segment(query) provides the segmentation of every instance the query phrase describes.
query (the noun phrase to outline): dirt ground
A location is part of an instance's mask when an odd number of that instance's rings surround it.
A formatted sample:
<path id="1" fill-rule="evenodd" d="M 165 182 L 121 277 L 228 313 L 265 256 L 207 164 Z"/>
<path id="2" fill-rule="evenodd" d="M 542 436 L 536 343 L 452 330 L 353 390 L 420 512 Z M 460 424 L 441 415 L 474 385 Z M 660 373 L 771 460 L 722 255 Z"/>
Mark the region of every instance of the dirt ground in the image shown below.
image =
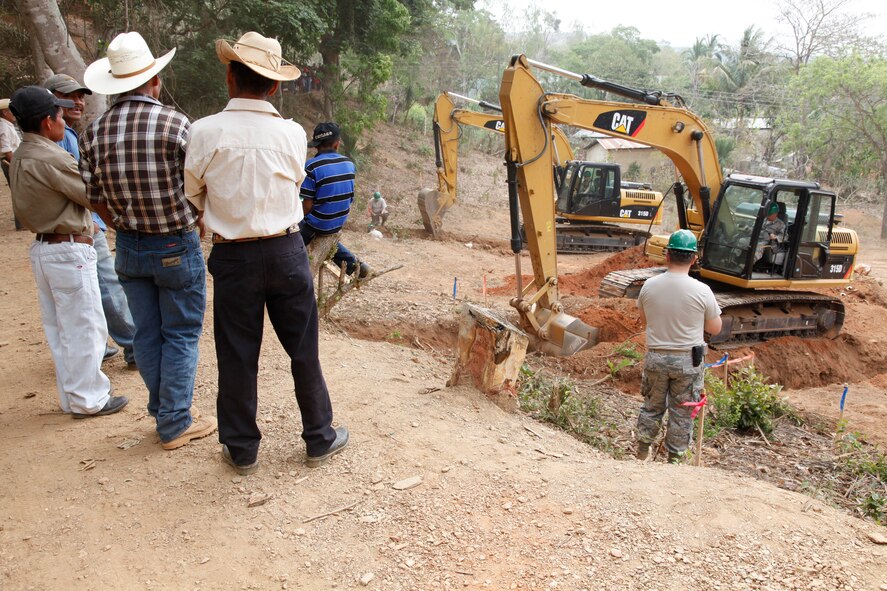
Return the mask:
<path id="1" fill-rule="evenodd" d="M 0 589 L 424 589 L 887 590 L 887 548 L 884 529 L 801 493 L 784 490 L 754 478 L 717 469 L 614 460 L 559 431 L 518 414 L 507 414 L 471 388 L 444 386 L 453 366 L 458 304 L 473 300 L 507 312 L 516 265 L 507 245 L 507 213 L 500 159 L 479 154 L 461 165 L 460 203 L 446 216 L 444 241 L 424 238 L 415 203 L 416 190 L 433 182 L 432 163 L 403 158 L 403 146 L 430 140 L 382 129 L 377 133 L 372 165 L 360 173 L 362 193 L 379 188 L 395 208 L 383 240 L 366 235 L 363 212 L 356 211 L 343 241 L 376 268 L 406 265 L 373 281 L 338 305 L 321 330 L 321 356 L 338 423 L 351 428 L 351 447 L 320 469 L 307 469 L 287 357 L 268 329 L 260 364 L 260 424 L 264 435 L 258 474 L 239 478 L 222 462 L 215 436 L 167 453 L 158 446 L 139 374 L 127 371 L 119 357 L 104 364 L 116 390 L 133 400 L 122 414 L 75 422 L 58 410 L 51 359 L 45 344 L 27 254 L 30 234 L 12 231 L 8 191 L 0 186 L 0 260 L 6 270 L 0 293 L 0 429 L 9 444 L 0 461 Z M 846 416 L 852 428 L 886 444 L 887 374 L 883 368 L 887 319 L 880 281 L 887 277 L 884 243 L 870 239 L 859 259 L 872 265 L 872 275 L 844 292 L 849 305 L 844 333 L 835 341 L 779 340 L 754 348 L 758 366 L 784 384 L 791 402 L 827 417 L 835 417 L 843 382 L 851 384 Z M 591 379 L 604 370 L 601 359 L 625 339 L 644 344 L 632 303 L 595 298 L 602 269 L 619 263 L 600 254 L 560 257 L 565 306 L 573 313 L 604 329 L 601 345 L 558 363 L 563 373 Z M 204 413 L 214 413 L 216 377 L 210 296 L 194 401 Z M 637 369 L 617 383 L 628 413 L 637 411 Z"/>

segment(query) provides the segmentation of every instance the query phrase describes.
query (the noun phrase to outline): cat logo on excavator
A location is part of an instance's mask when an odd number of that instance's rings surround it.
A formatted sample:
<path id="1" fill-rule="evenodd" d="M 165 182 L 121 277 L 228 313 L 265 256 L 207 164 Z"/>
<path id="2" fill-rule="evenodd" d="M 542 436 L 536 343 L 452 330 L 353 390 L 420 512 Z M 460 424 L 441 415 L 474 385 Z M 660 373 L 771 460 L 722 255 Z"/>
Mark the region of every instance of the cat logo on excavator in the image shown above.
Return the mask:
<path id="1" fill-rule="evenodd" d="M 643 111 L 635 110 L 617 110 L 601 113 L 594 122 L 593 126 L 607 131 L 617 133 L 631 137 L 636 137 L 643 127 L 647 113 Z"/>

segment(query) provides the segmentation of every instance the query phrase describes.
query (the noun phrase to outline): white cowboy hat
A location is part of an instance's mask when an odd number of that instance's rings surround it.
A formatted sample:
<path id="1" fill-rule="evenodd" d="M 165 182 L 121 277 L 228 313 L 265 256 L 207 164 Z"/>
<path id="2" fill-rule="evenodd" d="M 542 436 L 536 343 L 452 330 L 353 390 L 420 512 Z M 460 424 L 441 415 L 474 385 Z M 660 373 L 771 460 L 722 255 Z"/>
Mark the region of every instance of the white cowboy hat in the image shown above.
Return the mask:
<path id="1" fill-rule="evenodd" d="M 84 73 L 84 83 L 91 90 L 99 94 L 116 95 L 138 88 L 155 76 L 171 61 L 176 51 L 175 47 L 160 58 L 155 59 L 143 37 L 138 32 L 120 33 L 108 46 L 107 57 L 98 60 L 90 65 Z"/>
<path id="2" fill-rule="evenodd" d="M 228 41 L 221 39 L 216 41 L 216 53 L 222 63 L 226 65 L 233 61 L 241 63 L 265 78 L 278 81 L 296 80 L 301 74 L 299 69 L 283 58 L 280 44 L 275 38 L 267 38 L 256 32 L 247 32 L 232 46 Z"/>

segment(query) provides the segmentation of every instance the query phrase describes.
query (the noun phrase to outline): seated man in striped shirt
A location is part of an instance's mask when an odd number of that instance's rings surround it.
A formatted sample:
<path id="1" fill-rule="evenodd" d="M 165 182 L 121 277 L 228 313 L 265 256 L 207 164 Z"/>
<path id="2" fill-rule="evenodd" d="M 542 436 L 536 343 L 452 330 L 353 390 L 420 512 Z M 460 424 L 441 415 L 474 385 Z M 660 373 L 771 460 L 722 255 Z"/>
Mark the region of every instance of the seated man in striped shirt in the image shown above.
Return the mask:
<path id="1" fill-rule="evenodd" d="M 340 231 L 347 219 L 353 199 L 354 189 L 355 166 L 349 158 L 336 152 L 341 144 L 339 127 L 333 121 L 317 124 L 314 130 L 312 141 L 307 145 L 317 149 L 317 155 L 305 164 L 306 177 L 300 190 L 305 216 L 299 225 L 302 237 L 307 247 L 315 235 L 333 234 Z M 345 264 L 345 271 L 349 276 L 357 270 L 360 278 L 366 277 L 371 271 L 369 265 L 360 261 L 339 241 L 333 262 L 339 267 Z"/>

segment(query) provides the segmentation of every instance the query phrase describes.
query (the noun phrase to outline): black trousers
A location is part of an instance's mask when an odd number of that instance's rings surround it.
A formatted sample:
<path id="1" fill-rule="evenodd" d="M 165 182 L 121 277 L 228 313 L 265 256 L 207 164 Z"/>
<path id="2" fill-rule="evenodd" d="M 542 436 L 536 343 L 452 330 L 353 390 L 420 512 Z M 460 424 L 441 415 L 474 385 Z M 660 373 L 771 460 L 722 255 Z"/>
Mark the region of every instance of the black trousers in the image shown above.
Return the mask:
<path id="1" fill-rule="evenodd" d="M 220 442 L 227 445 L 235 464 L 253 463 L 257 457 L 261 433 L 256 422 L 258 362 L 263 335 L 265 308 L 279 340 L 291 359 L 291 369 L 303 426 L 302 437 L 306 444 L 308 455 L 323 455 L 335 441 L 335 431 L 332 427 L 333 411 L 318 357 L 318 316 L 306 249 L 299 233 L 295 232 L 285 236 L 249 242 L 214 244 L 209 258 L 208 268 L 214 279 L 214 317 L 215 345 L 219 372 L 217 407 Z"/>

